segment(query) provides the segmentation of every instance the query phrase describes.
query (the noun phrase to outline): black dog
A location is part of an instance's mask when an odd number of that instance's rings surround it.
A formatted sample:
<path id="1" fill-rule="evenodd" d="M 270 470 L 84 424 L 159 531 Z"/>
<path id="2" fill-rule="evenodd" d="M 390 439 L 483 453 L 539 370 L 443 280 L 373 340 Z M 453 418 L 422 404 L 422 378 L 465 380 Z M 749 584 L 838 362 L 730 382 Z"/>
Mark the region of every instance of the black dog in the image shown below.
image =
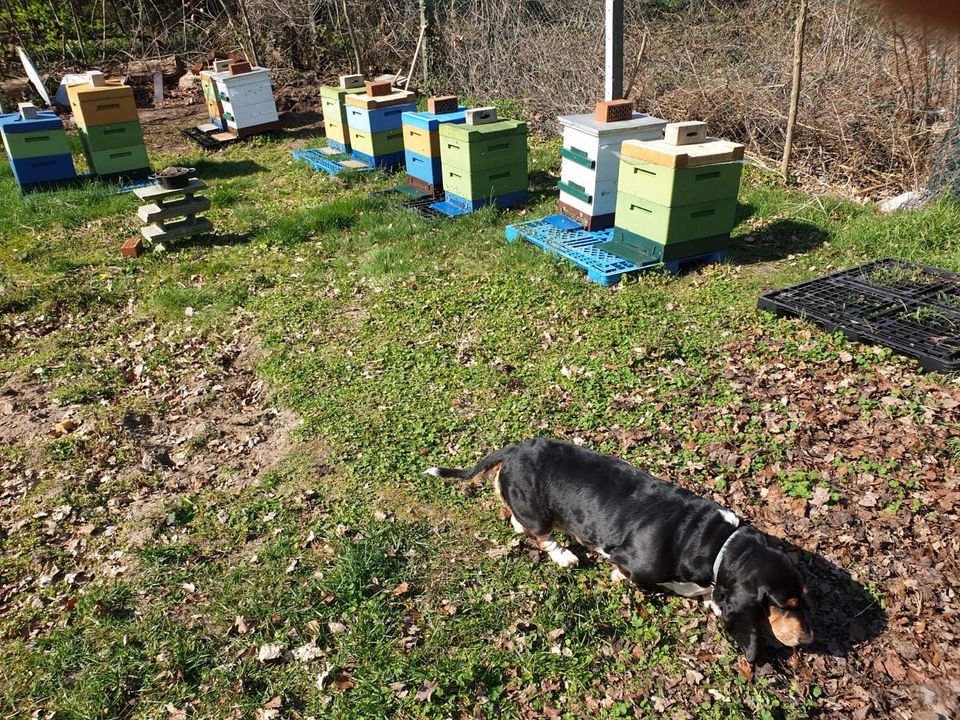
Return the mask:
<path id="1" fill-rule="evenodd" d="M 507 446 L 483 459 L 473 469 L 430 468 L 426 472 L 440 477 L 470 479 L 482 474 L 491 478 L 497 495 L 511 511 L 513 527 L 534 539 L 553 561 L 565 568 L 577 565 L 578 557 L 555 542 L 552 532 L 558 528 L 614 563 L 613 578 L 662 587 L 683 596 L 700 598 L 720 616 L 724 625 L 740 645 L 749 661 L 756 660 L 763 632 L 769 629 L 780 642 L 791 647 L 813 640 L 806 616 L 805 588 L 799 571 L 772 539 L 713 502 L 643 472 L 624 461 L 557 440 L 535 439 Z"/>

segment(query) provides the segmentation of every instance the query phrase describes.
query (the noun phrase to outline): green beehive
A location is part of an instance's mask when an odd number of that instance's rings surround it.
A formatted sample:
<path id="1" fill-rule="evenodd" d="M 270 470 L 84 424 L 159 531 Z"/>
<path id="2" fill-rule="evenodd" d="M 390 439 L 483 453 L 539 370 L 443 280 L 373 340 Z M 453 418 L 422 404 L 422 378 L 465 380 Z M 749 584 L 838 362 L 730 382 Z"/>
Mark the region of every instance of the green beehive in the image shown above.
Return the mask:
<path id="1" fill-rule="evenodd" d="M 344 99 L 347 94 L 365 93 L 365 87 L 347 88 L 325 85 L 320 87 L 321 103 L 324 121 L 328 136 L 346 145 L 350 145 L 347 129 L 347 117 Z M 331 128 L 329 124 L 332 120 L 335 133 L 331 135 Z"/>
<path id="2" fill-rule="evenodd" d="M 699 238 L 692 240 L 662 244 L 620 227 L 615 227 L 610 241 L 599 246 L 604 250 L 642 266 L 650 262 L 665 262 L 727 250 L 730 235 L 726 234 Z"/>
<path id="3" fill-rule="evenodd" d="M 92 171 L 98 175 L 107 175 L 120 174 L 130 171 L 149 170 L 149 162 L 145 146 L 141 144 L 132 146 L 110 149 L 91 151 L 85 150 L 86 159 Z"/>
<path id="4" fill-rule="evenodd" d="M 735 224 L 736 197 L 672 207 L 666 206 L 619 191 L 617 200 L 615 220 L 616 227 L 624 229 L 660 244 L 680 243 L 702 238 L 728 234 Z"/>
<path id="5" fill-rule="evenodd" d="M 448 192 L 469 200 L 481 200 L 526 190 L 528 185 L 527 166 L 526 161 L 513 165 L 482 170 L 467 173 L 457 168 L 442 164 L 442 186 Z"/>
<path id="6" fill-rule="evenodd" d="M 402 129 L 398 128 L 394 130 L 373 133 L 365 132 L 356 128 L 349 128 L 351 149 L 369 156 L 380 156 L 404 152 Z"/>
<path id="7" fill-rule="evenodd" d="M 456 168 L 467 173 L 521 165 L 526 169 L 527 159 L 527 124 L 519 121 L 503 120 L 481 125 L 456 124 L 448 123 L 439 126 L 441 160 L 443 168 Z"/>
<path id="8" fill-rule="evenodd" d="M 55 129 L 49 129 L 30 132 L 3 133 L 3 142 L 10 159 L 17 160 L 29 158 L 69 154 L 70 150 L 65 131 L 61 128 Z"/>
<path id="9" fill-rule="evenodd" d="M 92 152 L 130 147 L 144 144 L 144 139 L 141 127 L 138 121 L 121 123 L 83 127 L 78 127 L 78 132 L 86 152 Z"/>
<path id="10" fill-rule="evenodd" d="M 738 162 L 721 163 L 687 168 L 673 168 L 626 157 L 621 157 L 617 187 L 619 191 L 663 206 L 674 207 L 728 198 L 735 199 L 738 193 L 742 165 Z"/>

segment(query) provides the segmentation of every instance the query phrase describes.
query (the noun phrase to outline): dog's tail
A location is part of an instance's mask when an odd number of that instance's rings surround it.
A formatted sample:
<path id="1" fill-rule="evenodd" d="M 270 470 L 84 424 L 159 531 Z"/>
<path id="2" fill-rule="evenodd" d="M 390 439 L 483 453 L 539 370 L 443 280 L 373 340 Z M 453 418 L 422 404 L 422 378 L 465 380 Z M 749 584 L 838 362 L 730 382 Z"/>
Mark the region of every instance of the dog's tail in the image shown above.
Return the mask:
<path id="1" fill-rule="evenodd" d="M 467 480 L 487 471 L 499 464 L 506 458 L 513 446 L 507 446 L 481 459 L 473 468 L 461 468 L 431 467 L 424 470 L 425 474 L 443 478 L 455 478 Z"/>

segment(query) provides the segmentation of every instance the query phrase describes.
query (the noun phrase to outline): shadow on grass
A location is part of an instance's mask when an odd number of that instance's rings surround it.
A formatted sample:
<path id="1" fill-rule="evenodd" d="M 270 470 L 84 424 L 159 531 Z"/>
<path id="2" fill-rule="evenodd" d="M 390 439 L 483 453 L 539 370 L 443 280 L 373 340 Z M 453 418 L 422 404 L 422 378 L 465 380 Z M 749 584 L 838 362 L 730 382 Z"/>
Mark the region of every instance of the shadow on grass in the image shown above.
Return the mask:
<path id="1" fill-rule="evenodd" d="M 321 122 L 323 118 L 322 113 L 312 110 L 307 110 L 296 112 L 286 112 L 281 114 L 280 119 L 283 129 L 303 129 L 304 126 L 311 125 Z M 321 135 L 323 134 L 323 128 L 309 128 Z"/>
<path id="2" fill-rule="evenodd" d="M 167 250 L 169 252 L 175 252 L 189 248 L 206 248 L 232 246 L 245 244 L 250 242 L 254 236 L 253 232 L 247 233 L 229 233 L 221 235 L 215 234 L 207 234 L 186 238 L 179 239 L 171 241 Z"/>
<path id="3" fill-rule="evenodd" d="M 880 604 L 880 599 L 867 588 L 853 579 L 848 572 L 821 556 L 807 552 L 785 541 L 786 552 L 795 559 L 806 579 L 808 591 L 809 618 L 814 635 L 813 644 L 802 648 L 800 652 L 839 657 L 846 657 L 858 647 L 883 633 L 887 625 L 886 614 Z M 790 648 L 780 647 L 775 648 L 768 645 L 765 659 L 777 662 L 786 661 L 793 652 Z"/>
<path id="4" fill-rule="evenodd" d="M 224 179 L 249 175 L 266 172 L 267 168 L 252 160 L 217 160 L 201 159 L 194 164 L 198 176 L 202 179 Z"/>
<path id="5" fill-rule="evenodd" d="M 534 206 L 548 199 L 556 199 L 558 192 L 556 187 L 558 179 L 542 169 L 529 174 L 528 179 L 529 196 L 526 204 L 530 206 Z"/>
<path id="6" fill-rule="evenodd" d="M 812 223 L 788 219 L 781 219 L 773 222 L 745 236 L 732 239 L 728 256 L 731 261 L 740 264 L 750 264 L 780 260 L 792 255 L 804 254 L 817 248 L 829 239 L 829 235 Z M 738 210 L 738 223 L 742 221 Z"/>

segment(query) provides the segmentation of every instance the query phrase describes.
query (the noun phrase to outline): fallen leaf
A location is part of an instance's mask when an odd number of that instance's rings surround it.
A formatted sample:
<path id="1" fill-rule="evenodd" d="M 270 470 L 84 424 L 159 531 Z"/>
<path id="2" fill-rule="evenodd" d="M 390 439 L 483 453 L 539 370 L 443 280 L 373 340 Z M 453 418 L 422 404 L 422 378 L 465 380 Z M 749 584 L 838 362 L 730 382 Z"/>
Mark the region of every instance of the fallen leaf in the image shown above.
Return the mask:
<path id="1" fill-rule="evenodd" d="M 324 655 L 323 650 L 315 645 L 312 641 L 293 650 L 292 653 L 293 658 L 299 662 L 304 663 L 311 661 Z"/>
<path id="2" fill-rule="evenodd" d="M 331 685 L 334 689 L 341 691 L 345 691 L 355 687 L 354 683 L 348 674 L 342 673 L 333 678 Z"/>
<path id="3" fill-rule="evenodd" d="M 415 695 L 416 700 L 424 702 L 430 702 L 433 694 L 439 682 L 435 680 L 426 680 Z"/>
<path id="4" fill-rule="evenodd" d="M 318 674 L 315 683 L 318 690 L 323 690 L 328 682 L 331 673 L 333 669 L 333 665 L 327 664 Z"/>
<path id="5" fill-rule="evenodd" d="M 404 594 L 408 592 L 409 587 L 407 582 L 402 582 L 392 590 L 392 594 L 396 595 L 400 595 Z"/>
<path id="6" fill-rule="evenodd" d="M 186 710 L 177 708 L 171 704 L 166 704 L 165 709 L 167 712 L 167 720 L 186 720 L 187 716 Z"/>
<path id="7" fill-rule="evenodd" d="M 257 659 L 260 663 L 265 663 L 277 660 L 282 656 L 285 646 L 279 643 L 271 643 L 260 646 Z"/>
<path id="8" fill-rule="evenodd" d="M 342 623 L 335 621 L 328 623 L 328 628 L 331 634 L 335 634 L 334 635 L 343 633 L 347 631 L 347 627 Z"/>
<path id="9" fill-rule="evenodd" d="M 237 615 L 235 618 L 234 623 L 231 629 L 234 632 L 239 635 L 245 635 L 249 633 L 249 628 L 243 616 Z"/>

